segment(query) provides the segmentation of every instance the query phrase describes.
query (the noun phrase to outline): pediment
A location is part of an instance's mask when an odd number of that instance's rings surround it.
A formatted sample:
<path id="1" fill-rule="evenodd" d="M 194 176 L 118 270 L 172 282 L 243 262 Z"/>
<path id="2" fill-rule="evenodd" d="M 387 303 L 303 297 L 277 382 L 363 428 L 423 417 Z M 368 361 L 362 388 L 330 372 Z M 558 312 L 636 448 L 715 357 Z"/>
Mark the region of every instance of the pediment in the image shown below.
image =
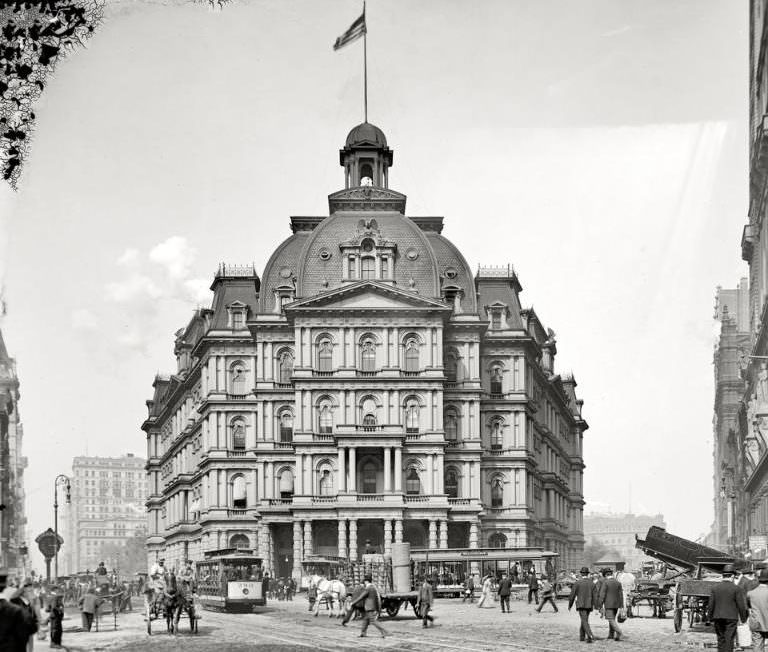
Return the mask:
<path id="1" fill-rule="evenodd" d="M 451 308 L 441 301 L 433 299 L 422 297 L 415 293 L 406 291 L 381 283 L 367 281 L 360 283 L 356 283 L 305 299 L 294 302 L 286 307 L 286 311 L 309 309 L 347 310 L 356 309 L 383 310 L 404 310 L 408 309 L 437 310 L 451 312 Z"/>

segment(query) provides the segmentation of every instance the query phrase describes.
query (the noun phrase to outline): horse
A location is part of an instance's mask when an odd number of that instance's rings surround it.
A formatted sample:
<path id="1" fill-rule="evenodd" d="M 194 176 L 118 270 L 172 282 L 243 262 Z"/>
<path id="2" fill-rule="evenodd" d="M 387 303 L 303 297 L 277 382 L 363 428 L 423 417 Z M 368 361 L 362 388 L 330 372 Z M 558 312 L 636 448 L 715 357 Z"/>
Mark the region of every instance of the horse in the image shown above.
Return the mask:
<path id="1" fill-rule="evenodd" d="M 345 585 L 341 580 L 337 579 L 330 580 L 321 575 L 313 575 L 310 580 L 310 586 L 314 586 L 317 590 L 317 594 L 314 611 L 314 617 L 318 616 L 321 601 L 325 601 L 325 603 L 330 605 L 330 610 L 329 617 L 337 616 L 342 618 L 344 611 L 344 603 L 347 594 Z M 339 611 L 336 615 L 336 604 L 338 604 Z"/>

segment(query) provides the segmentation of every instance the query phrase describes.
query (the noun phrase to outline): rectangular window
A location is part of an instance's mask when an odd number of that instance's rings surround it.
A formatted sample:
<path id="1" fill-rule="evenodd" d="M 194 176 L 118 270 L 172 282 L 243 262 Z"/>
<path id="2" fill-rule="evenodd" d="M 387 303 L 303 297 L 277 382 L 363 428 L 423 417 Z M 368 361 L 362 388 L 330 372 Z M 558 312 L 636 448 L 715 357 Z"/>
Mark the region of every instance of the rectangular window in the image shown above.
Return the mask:
<path id="1" fill-rule="evenodd" d="M 243 328 L 244 322 L 243 313 L 239 311 L 233 313 L 232 318 L 233 329 L 239 329 Z"/>
<path id="2" fill-rule="evenodd" d="M 381 275 L 384 280 L 390 278 L 389 262 L 389 258 L 383 257 L 381 260 Z"/>
<path id="3" fill-rule="evenodd" d="M 349 256 L 348 261 L 348 278 L 353 279 L 357 278 L 356 269 L 356 260 L 354 256 Z"/>
<path id="4" fill-rule="evenodd" d="M 375 259 L 372 257 L 365 257 L 361 259 L 361 279 L 375 279 Z"/>
<path id="5" fill-rule="evenodd" d="M 498 311 L 494 311 L 491 316 L 491 328 L 496 330 L 501 329 L 501 315 Z"/>

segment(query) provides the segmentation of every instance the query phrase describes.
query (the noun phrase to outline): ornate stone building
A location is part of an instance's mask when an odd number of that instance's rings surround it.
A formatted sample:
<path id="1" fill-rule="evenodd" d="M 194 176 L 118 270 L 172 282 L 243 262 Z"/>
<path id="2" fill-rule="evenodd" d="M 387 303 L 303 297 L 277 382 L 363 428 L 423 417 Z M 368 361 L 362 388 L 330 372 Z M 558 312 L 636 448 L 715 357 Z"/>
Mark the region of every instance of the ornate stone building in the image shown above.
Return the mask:
<path id="1" fill-rule="evenodd" d="M 406 196 L 389 188 L 388 178 L 394 155 L 380 129 L 366 122 L 350 131 L 339 158 L 344 171 L 344 189 L 329 195 L 329 216 L 291 217 L 291 235 L 275 249 L 260 279 L 254 269 L 221 265 L 214 279 L 212 308 L 199 310 L 176 338 L 177 373 L 156 379 L 144 428 L 148 445 L 150 557 L 162 552 L 170 563 L 201 557 L 204 550 L 242 545 L 257 549 L 274 575 L 299 574 L 301 558 L 313 552 L 356 558 L 368 542 L 386 552 L 393 541 L 408 541 L 415 547 L 539 546 L 561 553 L 561 565 L 579 565 L 583 549 L 582 437 L 586 428 L 573 376 L 555 374 L 556 339 L 532 310 L 520 306 L 521 285 L 512 267 L 481 267 L 474 275 L 458 249 L 442 235 L 443 218 L 405 216 Z"/>
<path id="2" fill-rule="evenodd" d="M 24 478 L 24 470 L 27 466 L 27 459 L 22 453 L 23 428 L 19 412 L 19 382 L 17 377 L 15 360 L 9 356 L 1 332 L 0 335 L 0 567 L 8 569 L 14 574 L 25 575 L 24 569 L 27 560 L 23 545 L 29 544 L 26 540 L 26 526 Z"/>
<path id="3" fill-rule="evenodd" d="M 740 410 L 736 461 L 733 474 L 725 475 L 723 492 L 731 502 L 734 515 L 732 546 L 746 550 L 750 536 L 768 536 L 768 409 L 768 220 L 766 214 L 768 207 L 768 65 L 768 51 L 765 47 L 767 13 L 765 0 L 750 0 L 750 196 L 748 222 L 744 228 L 741 245 L 743 258 L 749 265 L 749 343 L 744 360 L 747 364 L 741 373 L 746 385 Z"/>

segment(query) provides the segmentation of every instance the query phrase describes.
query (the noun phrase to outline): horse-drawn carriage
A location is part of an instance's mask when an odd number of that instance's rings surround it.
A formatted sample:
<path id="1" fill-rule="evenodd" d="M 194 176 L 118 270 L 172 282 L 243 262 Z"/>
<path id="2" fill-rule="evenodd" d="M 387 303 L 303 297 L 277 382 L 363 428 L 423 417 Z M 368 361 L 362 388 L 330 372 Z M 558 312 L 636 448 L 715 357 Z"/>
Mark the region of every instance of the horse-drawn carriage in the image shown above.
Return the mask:
<path id="1" fill-rule="evenodd" d="M 647 607 L 650 612 L 650 616 L 654 618 L 664 618 L 667 612 L 674 608 L 674 593 L 669 593 L 674 583 L 661 580 L 640 579 L 636 583 L 635 589 L 630 592 L 627 601 L 627 616 L 636 617 L 643 615 L 640 607 Z"/>
<path id="2" fill-rule="evenodd" d="M 199 610 L 196 605 L 193 587 L 185 587 L 180 590 L 172 588 L 173 582 L 159 581 L 150 579 L 145 586 L 147 634 L 152 634 L 152 620 L 165 620 L 167 633 L 179 633 L 179 624 L 182 613 L 186 613 L 189 617 L 191 633 L 198 633 Z"/>

